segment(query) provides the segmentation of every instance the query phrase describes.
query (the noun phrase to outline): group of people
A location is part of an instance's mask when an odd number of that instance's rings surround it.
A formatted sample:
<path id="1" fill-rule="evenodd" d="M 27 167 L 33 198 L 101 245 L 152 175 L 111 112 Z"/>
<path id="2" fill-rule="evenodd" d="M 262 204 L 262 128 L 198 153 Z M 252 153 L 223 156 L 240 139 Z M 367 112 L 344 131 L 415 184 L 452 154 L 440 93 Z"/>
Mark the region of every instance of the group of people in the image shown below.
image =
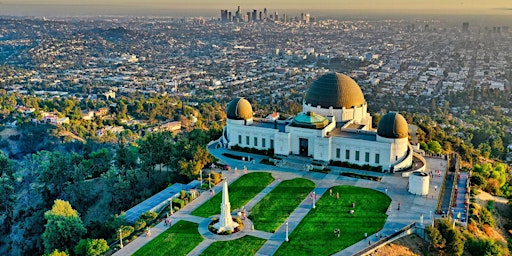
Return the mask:
<path id="1" fill-rule="evenodd" d="M 172 219 L 168 217 L 168 219 L 167 217 L 164 221 L 164 226 L 171 226 L 172 222 Z"/>
<path id="2" fill-rule="evenodd" d="M 336 199 L 339 199 L 340 197 L 339 192 L 336 192 Z M 332 187 L 329 191 L 330 195 L 330 196 L 334 196 L 333 195 Z"/>

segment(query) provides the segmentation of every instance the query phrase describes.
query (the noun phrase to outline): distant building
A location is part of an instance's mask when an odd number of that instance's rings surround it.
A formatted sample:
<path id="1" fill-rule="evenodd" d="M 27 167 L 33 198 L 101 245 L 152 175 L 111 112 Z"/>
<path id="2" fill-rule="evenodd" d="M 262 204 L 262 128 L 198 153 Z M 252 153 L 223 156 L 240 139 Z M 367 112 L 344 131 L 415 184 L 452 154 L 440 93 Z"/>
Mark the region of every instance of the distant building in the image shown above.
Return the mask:
<path id="1" fill-rule="evenodd" d="M 266 118 L 269 120 L 273 121 L 278 120 L 280 116 L 278 112 L 273 112 L 273 113 L 268 115 Z"/>
<path id="2" fill-rule="evenodd" d="M 469 22 L 463 22 L 462 25 L 462 32 L 469 32 Z"/>
<path id="3" fill-rule="evenodd" d="M 168 122 L 158 126 L 152 128 L 151 131 L 156 132 L 171 131 L 171 132 L 180 130 L 181 128 L 181 122 L 179 121 L 172 121 Z"/>

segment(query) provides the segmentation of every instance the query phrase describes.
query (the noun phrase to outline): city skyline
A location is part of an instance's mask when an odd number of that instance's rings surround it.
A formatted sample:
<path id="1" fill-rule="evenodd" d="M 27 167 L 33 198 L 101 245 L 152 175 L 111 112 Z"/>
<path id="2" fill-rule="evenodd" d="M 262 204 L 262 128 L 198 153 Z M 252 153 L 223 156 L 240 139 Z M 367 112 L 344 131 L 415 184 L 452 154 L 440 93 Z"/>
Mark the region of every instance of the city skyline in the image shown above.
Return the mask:
<path id="1" fill-rule="evenodd" d="M 0 15 L 29 16 L 72 16 L 95 15 L 193 15 L 216 16 L 219 9 L 236 9 L 238 5 L 244 10 L 261 9 L 266 8 L 274 10 L 295 12 L 312 11 L 326 15 L 341 13 L 345 14 L 350 13 L 359 15 L 372 14 L 410 14 L 414 13 L 423 14 L 440 14 L 483 15 L 487 14 L 504 15 L 512 13 L 512 4 L 507 0 L 481 1 L 446 1 L 438 0 L 415 2 L 404 0 L 370 1 L 344 0 L 333 1 L 327 0 L 321 0 L 313 2 L 305 1 L 300 3 L 290 0 L 282 0 L 278 1 L 262 0 L 257 2 L 245 0 L 241 1 L 219 0 L 214 2 L 202 0 L 197 1 L 173 0 L 169 1 L 159 0 L 144 2 L 133 0 L 107 0 L 103 1 L 95 0 L 90 1 L 80 0 L 55 0 L 43 2 L 31 0 L 2 0 L 0 4 Z"/>

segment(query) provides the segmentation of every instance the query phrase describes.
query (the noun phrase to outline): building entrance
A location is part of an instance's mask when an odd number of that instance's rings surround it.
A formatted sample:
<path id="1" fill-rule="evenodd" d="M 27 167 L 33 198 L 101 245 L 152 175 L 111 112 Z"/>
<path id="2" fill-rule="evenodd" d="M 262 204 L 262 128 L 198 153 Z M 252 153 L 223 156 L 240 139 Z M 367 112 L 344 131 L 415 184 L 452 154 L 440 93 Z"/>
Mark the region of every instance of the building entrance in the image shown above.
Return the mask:
<path id="1" fill-rule="evenodd" d="M 299 138 L 299 155 L 302 156 L 308 156 L 308 139 L 303 138 Z"/>

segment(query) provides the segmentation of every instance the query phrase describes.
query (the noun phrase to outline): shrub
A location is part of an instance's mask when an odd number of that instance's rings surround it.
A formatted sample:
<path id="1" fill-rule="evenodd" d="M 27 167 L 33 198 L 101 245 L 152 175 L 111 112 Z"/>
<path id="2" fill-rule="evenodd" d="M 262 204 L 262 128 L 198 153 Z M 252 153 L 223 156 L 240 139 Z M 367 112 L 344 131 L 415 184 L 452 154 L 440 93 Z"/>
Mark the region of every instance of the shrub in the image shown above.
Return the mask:
<path id="1" fill-rule="evenodd" d="M 488 200 L 488 203 L 486 207 L 488 210 L 492 212 L 492 211 L 494 208 L 494 201 L 490 200 L 489 202 Z"/>
<path id="2" fill-rule="evenodd" d="M 268 159 L 266 158 L 263 159 L 259 162 L 262 164 L 272 165 L 275 166 L 275 164 Z"/>
<path id="3" fill-rule="evenodd" d="M 141 230 L 146 227 L 146 221 L 145 221 L 141 219 L 137 220 L 134 224 L 134 229 L 137 231 Z"/>
<path id="4" fill-rule="evenodd" d="M 177 198 L 174 198 L 172 201 L 173 207 L 177 207 L 179 209 L 183 208 L 185 205 L 185 201 Z"/>
<path id="5" fill-rule="evenodd" d="M 487 224 L 484 224 L 483 230 L 486 235 L 490 237 L 492 237 L 494 233 L 493 228 Z"/>
<path id="6" fill-rule="evenodd" d="M 481 223 L 486 224 L 487 224 L 492 227 L 496 226 L 495 225 L 495 221 L 493 217 L 492 216 L 491 212 L 485 208 L 481 208 L 481 212 L 480 217 Z"/>
<path id="7" fill-rule="evenodd" d="M 131 235 L 134 231 L 134 227 L 130 226 L 121 226 L 120 228 L 121 232 L 121 236 L 123 239 Z"/>
<path id="8" fill-rule="evenodd" d="M 490 239 L 472 239 L 468 241 L 468 249 L 471 253 L 473 255 L 503 255 L 503 250 L 501 246 L 497 243 L 494 241 Z"/>
<path id="9" fill-rule="evenodd" d="M 109 247 L 106 240 L 102 239 L 81 239 L 77 246 L 75 247 L 75 251 L 76 255 L 85 256 L 98 256 L 102 255 L 109 250 Z"/>
<path id="10" fill-rule="evenodd" d="M 158 217 L 158 215 L 157 213 L 152 211 L 148 211 L 148 212 L 143 213 L 140 217 L 139 219 L 143 220 L 147 223 L 149 223 L 151 222 Z"/>
<path id="11" fill-rule="evenodd" d="M 212 183 L 216 185 L 217 184 L 221 182 L 222 176 L 221 174 L 216 172 L 212 171 L 210 175 L 212 180 L 211 181 Z"/>

